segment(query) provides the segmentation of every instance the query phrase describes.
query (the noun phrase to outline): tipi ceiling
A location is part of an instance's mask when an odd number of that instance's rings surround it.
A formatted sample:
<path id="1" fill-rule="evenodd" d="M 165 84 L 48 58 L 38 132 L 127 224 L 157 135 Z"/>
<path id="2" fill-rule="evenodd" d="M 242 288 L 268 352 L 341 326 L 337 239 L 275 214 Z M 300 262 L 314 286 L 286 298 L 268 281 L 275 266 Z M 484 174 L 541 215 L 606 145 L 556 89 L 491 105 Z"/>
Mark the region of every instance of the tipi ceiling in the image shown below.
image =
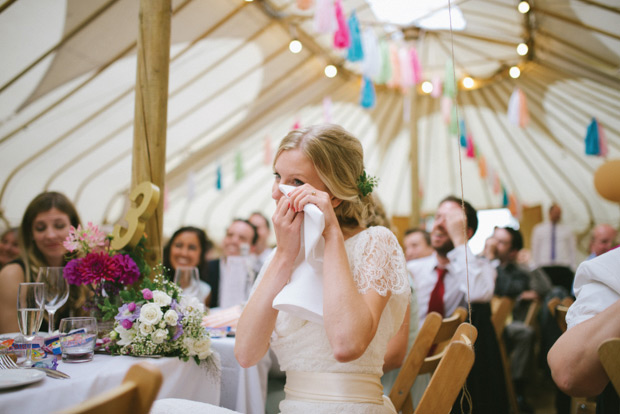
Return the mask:
<path id="1" fill-rule="evenodd" d="M 423 213 L 432 213 L 441 197 L 461 192 L 478 208 L 502 207 L 508 200 L 513 207 L 562 204 L 565 221 L 581 234 L 598 222 L 620 223 L 619 206 L 600 197 L 593 186 L 593 173 L 607 159 L 620 158 L 620 9 L 617 0 L 530 0 L 531 12 L 521 15 L 514 0 L 412 1 L 437 5 L 433 12 L 460 12 L 467 24 L 463 30 L 421 28 L 425 14 L 403 26 L 379 20 L 365 0 L 342 0 L 346 19 L 354 9 L 362 30 L 371 28 L 378 38 L 401 50 L 415 48 L 420 62 L 422 81 L 445 81 L 450 60 L 457 80 L 470 75 L 476 84 L 472 89 L 458 88 L 455 111 L 466 148 L 446 117 L 445 99 L 421 92 L 419 84 L 413 87 L 375 84 L 376 100 L 370 110 L 359 106 L 363 63 L 347 61 L 345 52 L 333 48 L 333 35 L 316 33 L 313 8 L 300 11 L 297 1 L 174 0 L 173 7 L 168 117 L 164 233 L 168 235 L 181 225 L 203 226 L 214 240 L 220 240 L 230 219 L 258 210 L 272 214 L 270 159 L 280 139 L 297 123 L 302 126 L 329 121 L 343 125 L 364 143 L 367 171 L 381 179 L 377 193 L 390 216 L 409 216 L 413 202 L 419 202 Z M 131 176 L 138 2 L 134 0 L 16 0 L 0 11 L 0 168 L 2 226 L 17 225 L 28 202 L 42 190 L 56 190 L 67 194 L 76 204 L 84 222 L 113 223 L 122 217 Z M 607 156 L 585 155 L 584 137 L 594 117 L 606 136 Z M 507 117 L 509 100 L 517 87 L 526 99 L 530 122 L 521 127 Z M 411 156 L 418 160 L 420 193 L 411 195 Z M 304 46 L 300 53 L 292 54 L 288 43 L 296 37 Z M 325 65 L 334 64 L 339 72 L 333 79 L 324 76 Z M 523 57 L 516 53 L 518 43 L 527 43 L 531 50 Z M 515 80 L 507 74 L 511 66 L 519 66 L 522 75 Z M 412 135 L 417 135 L 417 147 L 411 150 Z"/>

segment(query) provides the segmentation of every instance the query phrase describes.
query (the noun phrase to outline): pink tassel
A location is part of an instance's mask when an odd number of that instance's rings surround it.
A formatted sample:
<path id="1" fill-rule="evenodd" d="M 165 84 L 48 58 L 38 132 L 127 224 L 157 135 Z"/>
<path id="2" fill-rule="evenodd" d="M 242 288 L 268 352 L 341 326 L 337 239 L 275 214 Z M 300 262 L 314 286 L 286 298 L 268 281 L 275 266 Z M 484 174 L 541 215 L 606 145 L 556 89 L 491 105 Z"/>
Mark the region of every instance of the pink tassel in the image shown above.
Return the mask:
<path id="1" fill-rule="evenodd" d="M 334 7 L 332 0 L 317 0 L 313 22 L 314 30 L 317 33 L 323 34 L 324 33 L 333 33 L 336 29 L 336 25 Z"/>
<path id="2" fill-rule="evenodd" d="M 598 123 L 599 147 L 599 156 L 604 157 L 606 157 L 608 153 L 608 148 L 606 136 L 605 131 L 600 122 Z"/>
<path id="3" fill-rule="evenodd" d="M 434 75 L 432 79 L 433 90 L 432 90 L 431 95 L 434 99 L 435 98 L 442 96 L 442 84 L 441 79 L 438 75 Z"/>
<path id="4" fill-rule="evenodd" d="M 323 100 L 323 110 L 324 122 L 327 123 L 331 123 L 332 121 L 332 102 L 330 97 L 326 96 Z"/>
<path id="5" fill-rule="evenodd" d="M 306 10 L 312 7 L 312 6 L 314 2 L 313 0 L 297 0 L 297 8 L 301 10 Z"/>
<path id="6" fill-rule="evenodd" d="M 493 180 L 493 193 L 495 194 L 499 194 L 501 190 L 501 184 L 498 176 L 497 173 L 494 173 Z"/>
<path id="7" fill-rule="evenodd" d="M 519 101 L 519 126 L 523 128 L 526 127 L 529 123 L 529 116 L 526 97 L 523 91 L 519 89 L 520 100 Z"/>
<path id="8" fill-rule="evenodd" d="M 444 96 L 443 96 L 440 103 L 441 105 L 441 111 L 443 120 L 446 125 L 449 125 L 451 120 L 452 103 L 452 99 L 450 97 Z"/>
<path id="9" fill-rule="evenodd" d="M 335 16 L 338 28 L 334 34 L 334 40 L 333 44 L 336 49 L 341 49 L 348 48 L 351 42 L 349 30 L 348 25 L 345 19 L 344 14 L 342 10 L 342 5 L 340 0 L 335 0 L 334 6 L 335 8 Z"/>
<path id="10" fill-rule="evenodd" d="M 301 128 L 301 124 L 300 120 L 296 120 L 292 127 L 292 130 L 296 130 Z"/>
<path id="11" fill-rule="evenodd" d="M 470 133 L 467 136 L 467 142 L 466 157 L 469 158 L 475 158 L 475 152 L 473 138 Z"/>
<path id="12" fill-rule="evenodd" d="M 390 61 L 392 68 L 392 72 L 391 77 L 387 84 L 390 88 L 397 88 L 400 86 L 401 72 L 400 63 L 398 53 L 398 49 L 395 44 L 390 44 L 389 50 L 390 54 Z"/>
<path id="13" fill-rule="evenodd" d="M 264 140 L 264 157 L 263 161 L 264 165 L 271 165 L 272 163 L 272 153 L 271 142 L 271 138 L 268 134 Z"/>
<path id="14" fill-rule="evenodd" d="M 410 50 L 410 53 L 411 63 L 413 70 L 413 81 L 414 85 L 415 85 L 419 84 L 422 78 L 422 70 L 420 62 L 418 56 L 417 51 L 413 46 Z"/>

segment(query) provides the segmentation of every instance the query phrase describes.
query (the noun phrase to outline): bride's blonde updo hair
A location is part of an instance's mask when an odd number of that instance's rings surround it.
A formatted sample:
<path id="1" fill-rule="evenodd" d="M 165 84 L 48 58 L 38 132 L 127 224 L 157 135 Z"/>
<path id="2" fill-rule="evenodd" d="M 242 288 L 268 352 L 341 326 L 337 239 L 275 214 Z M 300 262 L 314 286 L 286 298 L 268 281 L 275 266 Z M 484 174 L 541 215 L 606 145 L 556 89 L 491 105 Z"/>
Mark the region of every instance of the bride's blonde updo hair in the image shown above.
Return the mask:
<path id="1" fill-rule="evenodd" d="M 323 124 L 290 131 L 281 142 L 274 159 L 274 165 L 280 154 L 284 151 L 292 149 L 299 149 L 313 164 L 321 180 L 333 195 L 342 201 L 334 210 L 341 227 L 347 227 L 366 226 L 370 206 L 372 202 L 372 194 L 363 195 L 358 186 L 360 178 L 364 172 L 363 155 L 363 148 L 359 140 L 353 136 L 340 126 L 332 124 Z"/>

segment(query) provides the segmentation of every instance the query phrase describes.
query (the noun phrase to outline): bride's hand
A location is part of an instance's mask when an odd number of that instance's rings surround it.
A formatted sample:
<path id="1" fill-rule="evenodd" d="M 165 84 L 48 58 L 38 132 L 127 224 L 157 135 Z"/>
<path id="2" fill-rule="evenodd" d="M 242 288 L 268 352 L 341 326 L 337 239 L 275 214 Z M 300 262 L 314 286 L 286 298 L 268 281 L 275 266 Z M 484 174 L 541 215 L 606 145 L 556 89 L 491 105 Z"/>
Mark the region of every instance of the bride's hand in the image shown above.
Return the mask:
<path id="1" fill-rule="evenodd" d="M 277 253 L 285 255 L 288 259 L 293 260 L 297 257 L 300 247 L 300 231 L 303 220 L 302 214 L 296 213 L 293 207 L 291 200 L 285 197 L 281 197 L 277 204 L 276 209 L 272 217 L 277 246 Z"/>
<path id="2" fill-rule="evenodd" d="M 325 220 L 325 225 L 324 234 L 326 234 L 333 230 L 340 232 L 340 227 L 333 206 L 333 197 L 328 193 L 324 191 L 320 191 L 308 184 L 305 184 L 294 189 L 289 195 L 291 203 L 291 207 L 297 212 L 302 212 L 305 205 L 308 204 L 314 204 L 323 212 Z"/>

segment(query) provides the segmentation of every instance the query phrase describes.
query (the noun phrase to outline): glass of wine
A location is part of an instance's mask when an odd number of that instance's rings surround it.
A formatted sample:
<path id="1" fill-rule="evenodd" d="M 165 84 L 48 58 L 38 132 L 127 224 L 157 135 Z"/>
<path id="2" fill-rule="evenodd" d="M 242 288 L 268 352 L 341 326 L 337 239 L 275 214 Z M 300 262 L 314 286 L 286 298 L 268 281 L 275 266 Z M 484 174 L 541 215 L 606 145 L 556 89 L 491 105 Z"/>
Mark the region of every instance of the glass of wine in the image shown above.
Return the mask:
<path id="1" fill-rule="evenodd" d="M 64 267 L 41 267 L 38 274 L 37 282 L 45 284 L 45 309 L 48 313 L 49 317 L 49 327 L 48 332 L 49 336 L 52 336 L 55 328 L 54 321 L 54 317 L 55 313 L 60 307 L 66 303 L 69 295 L 69 285 L 63 275 Z"/>
<path id="2" fill-rule="evenodd" d="M 175 272 L 174 283 L 181 287 L 183 290 L 183 295 L 188 296 L 193 296 L 198 297 L 200 294 L 199 276 L 199 272 L 197 267 L 178 267 Z"/>
<path id="3" fill-rule="evenodd" d="M 36 335 L 41 325 L 43 317 L 43 313 L 45 302 L 45 285 L 42 283 L 20 283 L 18 290 L 17 304 L 18 316 L 18 322 L 21 333 L 28 344 L 28 349 L 26 355 L 26 359 L 21 366 L 29 367 L 33 365 L 31 354 L 32 342 Z"/>

